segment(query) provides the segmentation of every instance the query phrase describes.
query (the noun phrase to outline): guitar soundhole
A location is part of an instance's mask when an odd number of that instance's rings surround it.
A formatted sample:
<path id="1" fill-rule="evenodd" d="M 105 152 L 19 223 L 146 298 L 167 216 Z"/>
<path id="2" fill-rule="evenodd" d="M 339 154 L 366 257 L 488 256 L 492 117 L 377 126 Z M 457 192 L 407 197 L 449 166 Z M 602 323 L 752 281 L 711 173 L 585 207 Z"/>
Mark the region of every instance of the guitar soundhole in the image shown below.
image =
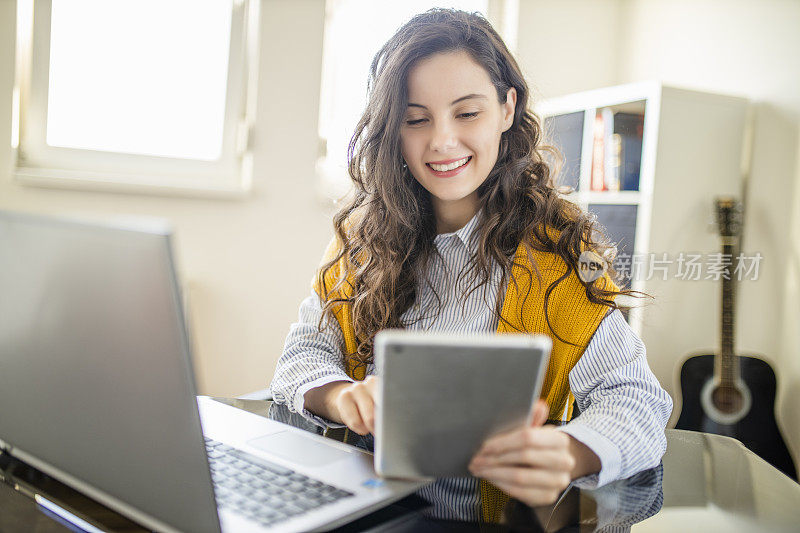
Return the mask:
<path id="1" fill-rule="evenodd" d="M 732 387 L 720 386 L 713 391 L 712 398 L 713 403 L 716 408 L 723 413 L 727 414 L 736 413 L 743 407 L 744 399 L 740 391 Z"/>

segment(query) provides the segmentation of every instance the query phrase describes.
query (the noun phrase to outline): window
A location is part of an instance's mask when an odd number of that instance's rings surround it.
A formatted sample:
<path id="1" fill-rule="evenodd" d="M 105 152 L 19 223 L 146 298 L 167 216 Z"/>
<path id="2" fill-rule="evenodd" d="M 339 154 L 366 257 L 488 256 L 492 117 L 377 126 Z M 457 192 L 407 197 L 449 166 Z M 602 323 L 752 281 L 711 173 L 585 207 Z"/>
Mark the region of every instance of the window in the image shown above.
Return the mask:
<path id="1" fill-rule="evenodd" d="M 250 165 L 247 143 L 254 109 L 246 94 L 253 90 L 257 10 L 256 0 L 20 0 L 18 7 L 18 36 L 14 143 L 17 150 L 16 178 L 26 184 L 218 195 L 241 195 L 249 189 Z"/>
<path id="2" fill-rule="evenodd" d="M 366 89 L 369 67 L 374 55 L 399 27 L 414 15 L 434 7 L 456 8 L 472 12 L 480 12 L 490 20 L 512 50 L 514 46 L 518 4 L 509 0 L 405 0 L 401 2 L 376 2 L 372 0 L 327 0 L 326 12 L 319 128 L 321 152 L 317 165 L 317 171 L 321 192 L 329 198 L 338 199 L 349 190 L 350 182 L 347 172 L 347 146 L 366 103 Z"/>

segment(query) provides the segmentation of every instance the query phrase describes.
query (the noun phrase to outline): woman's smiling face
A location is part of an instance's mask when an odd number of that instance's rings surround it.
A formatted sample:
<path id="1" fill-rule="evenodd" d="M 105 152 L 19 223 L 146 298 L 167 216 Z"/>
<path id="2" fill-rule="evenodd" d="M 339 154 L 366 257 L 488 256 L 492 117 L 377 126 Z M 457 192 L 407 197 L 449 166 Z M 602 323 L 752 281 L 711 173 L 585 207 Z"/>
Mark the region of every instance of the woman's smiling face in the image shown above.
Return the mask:
<path id="1" fill-rule="evenodd" d="M 505 104 L 499 103 L 496 90 L 486 70 L 465 51 L 437 53 L 421 61 L 410 70 L 408 78 L 408 105 L 400 132 L 402 155 L 415 179 L 431 194 L 437 217 L 454 218 L 450 212 L 472 215 L 477 209 L 477 189 L 484 181 L 496 163 L 502 133 L 510 128 L 513 122 L 517 94 L 514 88 L 509 89 Z"/>

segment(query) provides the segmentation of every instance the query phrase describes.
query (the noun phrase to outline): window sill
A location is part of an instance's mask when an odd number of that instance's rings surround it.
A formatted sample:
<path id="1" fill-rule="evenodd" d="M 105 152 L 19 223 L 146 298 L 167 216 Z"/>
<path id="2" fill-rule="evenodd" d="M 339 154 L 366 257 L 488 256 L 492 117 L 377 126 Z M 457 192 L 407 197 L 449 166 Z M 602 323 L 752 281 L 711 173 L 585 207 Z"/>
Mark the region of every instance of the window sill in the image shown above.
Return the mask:
<path id="1" fill-rule="evenodd" d="M 140 194 L 156 196 L 234 200 L 244 200 L 251 197 L 252 187 L 249 172 L 236 182 L 217 180 L 151 176 L 147 177 L 70 170 L 17 167 L 13 174 L 16 182 L 27 187 L 133 194 Z"/>

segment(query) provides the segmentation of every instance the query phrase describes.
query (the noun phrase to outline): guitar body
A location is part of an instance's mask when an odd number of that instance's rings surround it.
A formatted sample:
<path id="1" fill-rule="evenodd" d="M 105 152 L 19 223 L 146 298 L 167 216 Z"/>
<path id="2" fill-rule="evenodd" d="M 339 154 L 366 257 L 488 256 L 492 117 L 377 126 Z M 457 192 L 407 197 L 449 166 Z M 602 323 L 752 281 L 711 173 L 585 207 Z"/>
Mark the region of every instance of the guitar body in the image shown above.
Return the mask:
<path id="1" fill-rule="evenodd" d="M 714 379 L 714 354 L 705 354 L 691 357 L 685 361 L 681 369 L 680 380 L 683 406 L 676 428 L 717 434 L 732 437 L 740 441 L 749 449 L 793 479 L 797 479 L 796 468 L 776 422 L 774 411 L 776 392 L 776 378 L 773 370 L 768 363 L 759 358 L 744 356 L 737 356 L 741 372 L 742 387 L 747 389 L 750 398 L 744 404 L 742 410 L 745 414 L 739 420 L 732 423 L 719 422 L 719 416 L 710 416 L 708 410 L 709 396 L 703 392 L 708 382 Z"/>

